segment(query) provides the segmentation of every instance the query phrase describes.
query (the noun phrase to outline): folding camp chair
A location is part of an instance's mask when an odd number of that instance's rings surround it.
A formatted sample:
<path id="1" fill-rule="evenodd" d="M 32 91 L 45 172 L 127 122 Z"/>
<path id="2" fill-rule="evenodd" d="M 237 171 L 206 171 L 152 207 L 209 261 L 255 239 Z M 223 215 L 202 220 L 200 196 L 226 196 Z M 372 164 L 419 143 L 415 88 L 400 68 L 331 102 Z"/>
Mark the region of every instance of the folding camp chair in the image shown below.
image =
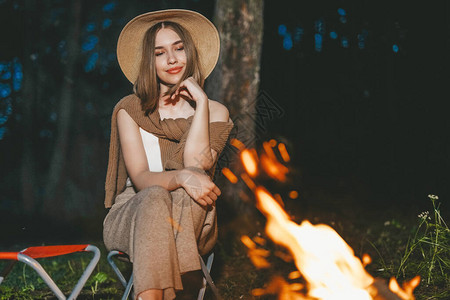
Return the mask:
<path id="1" fill-rule="evenodd" d="M 116 250 L 109 251 L 107 258 L 108 262 L 111 266 L 125 289 L 125 291 L 122 297 L 122 300 L 128 299 L 129 295 L 134 299 L 132 291 L 133 281 L 133 273 L 127 281 L 113 260 L 113 257 L 116 257 L 128 260 L 128 256 L 124 253 Z M 217 299 L 221 299 L 218 290 L 213 281 L 210 275 L 210 272 L 214 258 L 214 254 L 213 252 L 208 256 L 206 266 L 202 257 L 199 255 L 203 276 L 203 283 L 198 295 L 197 300 L 203 300 L 206 289 L 207 282 L 212 291 Z"/>
<path id="2" fill-rule="evenodd" d="M 95 246 L 86 244 L 84 245 L 70 245 L 48 246 L 29 247 L 19 252 L 0 252 L 0 260 L 11 260 L 12 262 L 8 264 L 0 275 L 0 284 L 11 270 L 16 262 L 19 261 L 28 265 L 34 269 L 54 293 L 58 299 L 75 299 L 78 295 L 100 259 L 100 250 Z M 65 296 L 48 274 L 43 268 L 35 259 L 59 256 L 77 252 L 93 252 L 94 256 L 84 271 L 69 297 Z"/>

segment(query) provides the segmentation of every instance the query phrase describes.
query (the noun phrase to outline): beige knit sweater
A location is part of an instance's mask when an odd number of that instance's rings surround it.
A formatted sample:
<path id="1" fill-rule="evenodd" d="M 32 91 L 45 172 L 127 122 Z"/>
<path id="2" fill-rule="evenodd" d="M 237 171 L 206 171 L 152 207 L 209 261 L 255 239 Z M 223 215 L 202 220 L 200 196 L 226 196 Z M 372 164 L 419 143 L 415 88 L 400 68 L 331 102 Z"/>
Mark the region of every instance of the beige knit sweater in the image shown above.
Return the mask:
<path id="1" fill-rule="evenodd" d="M 168 119 L 161 120 L 157 109 L 152 113 L 148 115 L 142 110 L 140 100 L 136 95 L 132 94 L 121 99 L 115 107 L 112 115 L 111 126 L 111 133 L 109 155 L 108 167 L 105 185 L 105 207 L 108 208 L 114 204 L 114 198 L 125 189 L 128 175 L 126 170 L 122 152 L 120 146 L 117 124 L 117 112 L 121 109 L 125 109 L 127 112 L 140 127 L 158 137 L 159 143 L 161 150 L 161 159 L 164 170 L 172 170 L 184 168 L 183 161 L 183 150 L 192 120 L 192 116 L 188 118 Z M 214 122 L 210 123 L 210 145 L 219 155 L 223 149 L 227 141 L 230 132 L 234 124 L 230 121 L 228 122 Z M 214 172 L 215 164 L 207 173 L 212 176 Z"/>

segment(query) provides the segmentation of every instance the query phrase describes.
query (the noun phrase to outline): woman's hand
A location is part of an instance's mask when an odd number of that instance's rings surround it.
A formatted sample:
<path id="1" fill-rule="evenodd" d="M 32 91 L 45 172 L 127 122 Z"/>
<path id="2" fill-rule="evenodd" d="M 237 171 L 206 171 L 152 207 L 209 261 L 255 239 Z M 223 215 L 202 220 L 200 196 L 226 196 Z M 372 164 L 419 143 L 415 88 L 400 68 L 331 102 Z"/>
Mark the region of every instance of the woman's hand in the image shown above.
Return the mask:
<path id="1" fill-rule="evenodd" d="M 181 96 L 189 98 L 189 99 L 194 101 L 198 104 L 208 104 L 208 98 L 206 94 L 193 77 L 190 77 L 185 80 L 181 82 L 179 87 L 171 97 L 171 99 L 173 99 L 178 96 Z"/>
<path id="2" fill-rule="evenodd" d="M 178 182 L 194 200 L 198 203 L 203 206 L 214 205 L 216 200 L 221 193 L 220 189 L 213 183 L 210 177 L 203 173 L 198 172 L 187 169 L 183 169 L 177 179 Z"/>

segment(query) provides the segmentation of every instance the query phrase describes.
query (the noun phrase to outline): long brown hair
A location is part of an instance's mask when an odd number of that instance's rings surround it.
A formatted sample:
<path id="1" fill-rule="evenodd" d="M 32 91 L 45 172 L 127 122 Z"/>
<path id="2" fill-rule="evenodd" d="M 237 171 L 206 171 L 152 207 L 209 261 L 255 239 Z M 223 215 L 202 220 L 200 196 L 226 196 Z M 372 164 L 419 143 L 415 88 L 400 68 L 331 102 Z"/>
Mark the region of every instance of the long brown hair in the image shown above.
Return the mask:
<path id="1" fill-rule="evenodd" d="M 155 43 L 156 35 L 161 28 L 170 28 L 179 36 L 184 45 L 186 57 L 186 62 L 185 71 L 180 81 L 169 89 L 165 95 L 171 95 L 177 90 L 181 82 L 192 76 L 203 89 L 204 77 L 200 70 L 198 53 L 196 49 L 192 38 L 188 31 L 180 25 L 174 22 L 164 21 L 156 24 L 149 28 L 144 35 L 142 49 L 142 56 L 137 79 L 134 85 L 134 92 L 141 100 L 141 104 L 142 108 L 147 114 L 153 112 L 157 107 L 160 94 L 160 81 L 156 74 L 155 59 Z"/>

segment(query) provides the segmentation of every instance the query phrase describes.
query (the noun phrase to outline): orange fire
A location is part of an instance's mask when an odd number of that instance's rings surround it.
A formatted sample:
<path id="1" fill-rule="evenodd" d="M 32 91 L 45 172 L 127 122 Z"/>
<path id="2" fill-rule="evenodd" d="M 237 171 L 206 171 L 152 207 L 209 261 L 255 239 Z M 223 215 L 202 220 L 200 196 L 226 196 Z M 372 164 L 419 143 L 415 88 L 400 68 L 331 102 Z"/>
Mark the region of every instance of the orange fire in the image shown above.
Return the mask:
<path id="1" fill-rule="evenodd" d="M 248 175 L 252 177 L 256 177 L 258 174 L 258 167 L 256 151 L 252 150 L 244 149 L 241 153 L 241 158 L 243 162 L 246 161 L 243 164 L 246 171 Z"/>
<path id="2" fill-rule="evenodd" d="M 252 295 L 257 296 L 267 293 L 276 293 L 280 299 L 322 299 L 326 300 L 343 299 L 356 299 L 361 300 L 384 299 L 379 297 L 379 290 L 375 287 L 378 283 L 363 267 L 372 261 L 368 255 L 363 256 L 364 264 L 354 255 L 354 251 L 347 244 L 332 228 L 324 224 L 314 225 L 305 220 L 299 225 L 291 220 L 280 204 L 282 203 L 281 196 L 276 199 L 263 187 L 257 185 L 254 180 L 258 171 L 258 160 L 255 151 L 241 148 L 241 159 L 247 174 L 241 174 L 241 178 L 246 183 L 256 196 L 256 207 L 267 217 L 266 233 L 272 240 L 288 249 L 292 255 L 296 266 L 299 271 L 290 274 L 288 279 L 294 279 L 303 276 L 306 281 L 306 292 L 302 293 L 305 287 L 298 283 L 290 284 L 281 277 L 277 277 L 264 289 L 255 289 Z M 263 144 L 264 152 L 261 156 L 260 162 L 264 171 L 271 177 L 284 182 L 289 169 L 278 161 L 273 150 L 277 145 L 276 141 L 272 140 Z M 260 249 L 257 244 L 246 236 L 241 239 L 249 250 L 249 255 L 251 259 L 258 268 L 268 268 L 267 258 L 268 254 L 267 250 Z M 389 286 L 390 290 L 403 300 L 414 300 L 413 291 L 421 279 L 416 277 L 401 288 L 395 279 L 391 279 Z M 283 160 L 287 163 L 290 159 L 284 144 L 280 143 L 278 149 Z"/>
<path id="3" fill-rule="evenodd" d="M 234 184 L 238 182 L 238 179 L 234 173 L 228 168 L 224 167 L 222 170 L 222 172 L 230 182 Z"/>
<path id="4" fill-rule="evenodd" d="M 258 187 L 255 192 L 257 200 L 257 207 L 267 218 L 266 231 L 269 237 L 275 242 L 289 249 L 293 256 L 296 265 L 308 283 L 308 296 L 320 299 L 372 299 L 368 292 L 365 288 L 373 284 L 373 279 L 364 269 L 360 260 L 355 257 L 353 251 L 333 229 L 325 225 L 313 225 L 307 221 L 303 221 L 301 226 L 293 222 L 273 197 L 263 187 Z"/>

